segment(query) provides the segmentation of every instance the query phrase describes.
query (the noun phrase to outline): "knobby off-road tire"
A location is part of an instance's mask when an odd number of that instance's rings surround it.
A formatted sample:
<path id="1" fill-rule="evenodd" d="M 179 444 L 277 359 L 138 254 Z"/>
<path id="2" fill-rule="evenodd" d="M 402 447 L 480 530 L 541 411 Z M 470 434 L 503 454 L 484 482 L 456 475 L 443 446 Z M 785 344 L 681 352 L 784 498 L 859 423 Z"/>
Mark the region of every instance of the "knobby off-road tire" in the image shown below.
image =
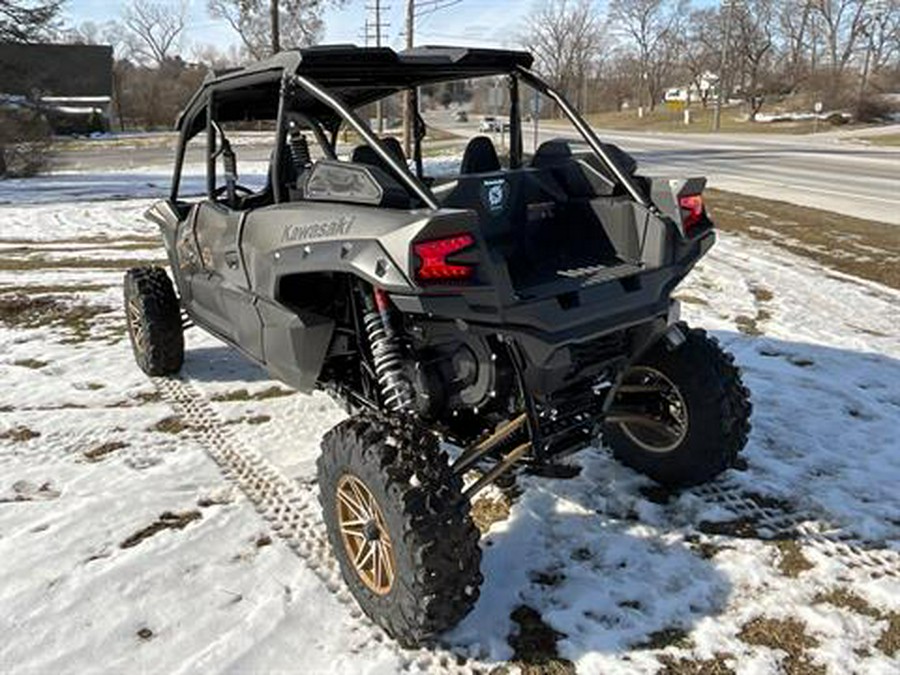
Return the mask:
<path id="1" fill-rule="evenodd" d="M 661 340 L 626 376 L 626 381 L 673 384 L 686 413 L 686 427 L 682 427 L 672 444 L 660 443 L 654 447 L 635 425 L 607 424 L 603 434 L 603 441 L 612 448 L 615 457 L 626 465 L 669 487 L 685 487 L 708 482 L 733 465 L 739 453 L 745 445 L 750 431 L 750 393 L 742 382 L 739 369 L 735 366 L 733 356 L 722 349 L 717 340 L 702 330 L 680 325 L 687 340 L 679 347 L 671 350 L 666 340 Z"/>
<path id="2" fill-rule="evenodd" d="M 124 276 L 124 297 L 126 321 L 135 359 L 138 365 L 147 375 L 155 376 L 173 375 L 181 369 L 184 359 L 184 341 L 180 307 L 171 280 L 161 267 L 132 268 Z"/>
<path id="3" fill-rule="evenodd" d="M 343 576 L 363 611 L 404 647 L 415 647 L 456 624 L 475 606 L 481 583 L 479 533 L 470 517 L 468 504 L 459 502 L 463 481 L 453 474 L 435 436 L 410 420 L 389 419 L 373 413 L 364 413 L 339 424 L 324 437 L 318 467 L 321 503 L 332 549 L 339 561 Z M 393 575 L 389 580 L 383 560 L 380 575 L 374 574 L 370 566 L 360 565 L 360 529 L 366 530 L 369 544 L 392 556 L 388 561 Z M 375 513 L 363 529 L 355 524 L 353 503 L 368 500 Z"/>

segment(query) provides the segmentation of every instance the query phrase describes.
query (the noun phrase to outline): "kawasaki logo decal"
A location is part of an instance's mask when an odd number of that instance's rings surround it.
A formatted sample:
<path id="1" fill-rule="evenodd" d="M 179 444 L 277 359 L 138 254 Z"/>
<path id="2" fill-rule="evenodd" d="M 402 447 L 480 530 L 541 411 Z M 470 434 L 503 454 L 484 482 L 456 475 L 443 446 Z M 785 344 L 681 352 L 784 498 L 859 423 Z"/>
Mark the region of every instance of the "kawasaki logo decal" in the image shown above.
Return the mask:
<path id="1" fill-rule="evenodd" d="M 355 216 L 343 216 L 335 220 L 321 223 L 315 223 L 308 225 L 289 225 L 284 228 L 281 242 L 296 242 L 314 239 L 319 239 L 344 236 L 349 234 L 355 221 Z"/>

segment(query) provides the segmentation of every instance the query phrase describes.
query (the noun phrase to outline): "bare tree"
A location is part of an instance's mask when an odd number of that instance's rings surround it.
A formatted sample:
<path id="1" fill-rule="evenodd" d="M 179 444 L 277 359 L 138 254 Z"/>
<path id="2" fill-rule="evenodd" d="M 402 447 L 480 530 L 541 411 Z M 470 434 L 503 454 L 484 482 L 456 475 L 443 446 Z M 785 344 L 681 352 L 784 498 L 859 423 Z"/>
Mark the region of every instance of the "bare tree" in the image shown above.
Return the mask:
<path id="1" fill-rule="evenodd" d="M 236 45 L 231 45 L 226 49 L 221 49 L 215 45 L 210 44 L 194 45 L 191 50 L 191 58 L 193 62 L 204 65 L 213 70 L 219 70 L 237 67 L 244 65 L 245 59 Z"/>
<path id="2" fill-rule="evenodd" d="M 649 106 L 652 111 L 662 99 L 664 91 L 675 71 L 679 55 L 680 36 L 683 22 L 687 13 L 687 0 L 612 0 L 609 9 L 611 21 L 634 52 L 640 67 L 640 80 L 637 84 L 639 102 L 645 92 L 649 98 Z"/>
<path id="3" fill-rule="evenodd" d="M 304 47 L 317 43 L 321 38 L 323 31 L 322 13 L 329 0 L 263 0 L 208 0 L 207 5 L 210 15 L 215 18 L 224 19 L 238 35 L 249 56 L 254 59 L 263 58 L 273 53 L 273 24 L 278 27 L 278 45 L 282 48 Z M 341 0 L 336 0 L 330 4 L 340 4 Z"/>
<path id="4" fill-rule="evenodd" d="M 124 41 L 127 46 L 129 57 L 140 63 L 159 66 L 173 58 L 181 47 L 187 12 L 187 0 L 173 0 L 169 2 L 153 2 L 146 0 L 132 0 L 131 4 L 125 8 L 121 24 L 124 34 Z"/>
<path id="5" fill-rule="evenodd" d="M 872 74 L 876 74 L 892 64 L 896 65 L 900 59 L 900 0 L 874 0 L 868 10 L 867 15 L 867 24 L 865 32 L 869 41 L 866 48 L 870 53 L 871 62 L 870 69 Z"/>
<path id="6" fill-rule="evenodd" d="M 44 0 L 40 1 L 24 0 L 0 0 L 0 42 L 42 42 L 51 35 L 55 29 L 64 0 Z"/>
<path id="7" fill-rule="evenodd" d="M 520 38 L 520 42 L 534 54 L 538 70 L 543 73 L 556 88 L 566 93 L 582 107 L 586 106 L 586 87 L 590 73 L 603 46 L 602 25 L 591 0 L 552 0 L 537 6 L 528 17 L 526 31 Z"/>
<path id="8" fill-rule="evenodd" d="M 828 97 L 832 105 L 838 101 L 844 74 L 848 64 L 856 53 L 864 34 L 867 23 L 866 6 L 870 0 L 813 0 L 815 11 L 824 27 L 825 52 L 828 59 L 829 76 Z"/>
<path id="9" fill-rule="evenodd" d="M 771 59 L 774 48 L 774 32 L 776 24 L 773 8 L 773 0 L 745 0 L 733 8 L 732 52 L 737 60 L 738 71 L 741 78 L 741 90 L 745 100 L 749 106 L 749 119 L 754 120 L 764 101 L 768 88 L 763 81 L 772 72 Z"/>
<path id="10" fill-rule="evenodd" d="M 778 6 L 778 27 L 777 32 L 783 61 L 785 78 L 791 90 L 795 92 L 802 82 L 810 76 L 811 66 L 809 57 L 810 49 L 810 41 L 813 35 L 813 15 L 814 9 L 811 0 L 783 0 Z"/>
<path id="11" fill-rule="evenodd" d="M 706 109 L 712 89 L 707 86 L 707 79 L 710 74 L 717 72 L 720 66 L 720 38 L 717 11 L 712 8 L 704 8 L 690 12 L 688 24 L 681 40 L 681 49 L 682 65 L 699 97 L 702 106 Z"/>

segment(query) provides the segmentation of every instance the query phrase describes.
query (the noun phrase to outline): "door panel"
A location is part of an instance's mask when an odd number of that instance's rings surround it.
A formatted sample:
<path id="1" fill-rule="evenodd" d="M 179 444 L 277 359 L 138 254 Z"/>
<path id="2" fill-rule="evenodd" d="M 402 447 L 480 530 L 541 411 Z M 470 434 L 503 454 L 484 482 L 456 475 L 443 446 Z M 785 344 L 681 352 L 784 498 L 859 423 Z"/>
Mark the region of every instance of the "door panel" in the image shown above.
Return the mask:
<path id="1" fill-rule="evenodd" d="M 246 213 L 230 210 L 219 204 L 204 202 L 197 207 L 194 232 L 202 269 L 193 275 L 191 283 L 192 299 L 191 307 L 200 320 L 256 358 L 262 358 L 261 323 L 240 254 L 240 240 Z"/>

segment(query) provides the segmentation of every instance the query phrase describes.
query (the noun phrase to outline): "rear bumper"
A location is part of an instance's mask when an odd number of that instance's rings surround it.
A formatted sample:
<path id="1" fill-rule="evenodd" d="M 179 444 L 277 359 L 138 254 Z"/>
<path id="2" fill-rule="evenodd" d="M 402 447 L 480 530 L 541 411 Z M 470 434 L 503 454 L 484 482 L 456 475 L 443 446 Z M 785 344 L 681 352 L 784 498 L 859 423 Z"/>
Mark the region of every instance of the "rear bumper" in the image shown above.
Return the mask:
<path id="1" fill-rule="evenodd" d="M 554 352 L 567 345 L 584 343 L 649 322 L 660 321 L 666 326 L 671 307 L 670 294 L 687 270 L 676 268 L 663 268 L 642 273 L 633 277 L 585 288 L 575 293 L 570 292 L 537 299 L 516 301 L 508 305 L 491 304 L 490 293 L 473 292 L 455 295 L 392 295 L 392 300 L 401 312 L 454 321 L 460 329 L 516 340 L 523 348 L 532 364 L 545 367 L 553 360 Z"/>

